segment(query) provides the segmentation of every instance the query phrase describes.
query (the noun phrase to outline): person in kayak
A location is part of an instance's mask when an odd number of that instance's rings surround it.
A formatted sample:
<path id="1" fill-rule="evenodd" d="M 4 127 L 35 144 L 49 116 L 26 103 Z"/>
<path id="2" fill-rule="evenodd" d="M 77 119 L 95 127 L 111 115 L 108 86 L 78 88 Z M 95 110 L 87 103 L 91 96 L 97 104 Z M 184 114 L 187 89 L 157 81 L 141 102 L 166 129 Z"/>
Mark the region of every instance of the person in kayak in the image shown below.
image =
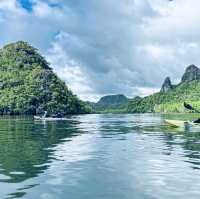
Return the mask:
<path id="1" fill-rule="evenodd" d="M 46 118 L 47 114 L 47 111 L 45 111 L 43 116 L 42 117 L 43 119 Z"/>
<path id="2" fill-rule="evenodd" d="M 199 111 L 194 108 L 189 104 L 188 105 L 185 101 L 184 103 L 184 107 L 189 110 L 192 110 L 198 113 L 200 113 Z M 194 119 L 193 123 L 200 123 L 200 118 L 199 118 L 195 120 Z"/>
<path id="3" fill-rule="evenodd" d="M 199 118 L 195 120 L 194 119 L 193 123 L 200 123 L 200 118 Z"/>

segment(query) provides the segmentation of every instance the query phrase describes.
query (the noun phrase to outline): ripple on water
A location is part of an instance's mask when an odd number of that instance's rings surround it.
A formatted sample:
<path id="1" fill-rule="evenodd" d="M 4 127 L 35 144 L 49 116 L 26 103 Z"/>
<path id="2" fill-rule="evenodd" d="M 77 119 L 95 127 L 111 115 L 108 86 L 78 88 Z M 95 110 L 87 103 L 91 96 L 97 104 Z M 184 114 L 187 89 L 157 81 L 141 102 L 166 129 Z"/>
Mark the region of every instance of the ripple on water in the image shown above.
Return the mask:
<path id="1" fill-rule="evenodd" d="M 63 199 L 67 198 L 74 199 L 90 198 L 113 199 L 169 199 L 173 198 L 190 199 L 200 199 L 200 177 L 199 173 L 200 161 L 200 135 L 199 131 L 191 132 L 169 128 L 164 125 L 162 115 L 141 114 L 131 115 L 110 114 L 108 115 L 85 115 L 69 117 L 68 121 L 42 123 L 33 121 L 32 118 L 0 118 L 0 198 L 23 198 L 36 199 L 34 198 Z"/>

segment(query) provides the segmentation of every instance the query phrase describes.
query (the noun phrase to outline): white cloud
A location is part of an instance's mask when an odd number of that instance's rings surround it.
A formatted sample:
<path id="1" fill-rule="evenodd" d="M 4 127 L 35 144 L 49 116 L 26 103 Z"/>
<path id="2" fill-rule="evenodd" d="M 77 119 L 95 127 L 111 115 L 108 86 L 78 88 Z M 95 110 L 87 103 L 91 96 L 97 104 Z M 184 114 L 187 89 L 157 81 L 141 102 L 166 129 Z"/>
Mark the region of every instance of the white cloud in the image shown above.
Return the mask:
<path id="1" fill-rule="evenodd" d="M 167 5 L 166 6 L 164 2 L 163 4 L 160 3 L 165 1 L 158 0 L 157 2 L 158 2 L 163 6 L 160 6 L 157 10 L 159 14 L 159 15 L 153 18 L 146 18 L 146 22 L 144 25 L 144 29 L 146 33 L 147 36 L 154 37 L 158 37 L 158 39 L 161 39 L 169 41 L 170 40 L 179 40 L 181 39 L 188 40 L 186 41 L 196 39 L 196 37 L 199 33 L 200 32 L 200 28 L 198 25 L 200 18 L 200 14 L 199 9 L 200 5 L 200 1 L 196 0 L 176 0 L 171 3 Z"/>
<path id="2" fill-rule="evenodd" d="M 38 17 L 46 17 L 50 16 L 50 15 L 52 12 L 51 7 L 47 4 L 49 3 L 45 3 L 40 1 L 36 1 L 36 2 L 33 6 L 33 11 L 37 18 Z"/>
<path id="3" fill-rule="evenodd" d="M 49 63 L 50 63 L 54 70 L 61 79 L 64 80 L 71 90 L 81 98 L 81 99 L 91 101 L 96 101 L 99 97 L 92 88 L 91 89 L 90 83 L 87 78 L 87 76 L 76 61 L 70 59 L 65 51 L 59 43 L 58 41 L 53 43 L 51 49 L 47 52 L 46 56 Z"/>
<path id="4" fill-rule="evenodd" d="M 174 59 L 175 51 L 175 49 L 171 46 L 166 46 L 158 44 L 146 44 L 143 46 L 139 46 L 138 49 L 139 50 L 141 54 L 146 54 L 144 55 L 148 56 L 154 60 L 159 62 L 167 59 Z"/>
<path id="5" fill-rule="evenodd" d="M 138 94 L 143 97 L 150 95 L 153 93 L 159 92 L 160 89 L 152 88 L 144 87 L 140 87 L 136 89 L 138 89 Z"/>
<path id="6" fill-rule="evenodd" d="M 160 88 L 163 80 L 166 76 L 170 76 L 174 79 L 180 79 L 184 69 L 188 64 L 192 64 L 200 65 L 200 59 L 199 55 L 200 49 L 200 27 L 198 24 L 200 20 L 200 14 L 199 10 L 200 4 L 199 0 L 176 0 L 172 1 L 164 0 L 127 0 L 123 1 L 119 0 L 84 1 L 80 0 L 75 1 L 53 0 L 33 0 L 32 11 L 24 9 L 17 0 L 0 0 L 0 25 L 2 28 L 0 34 L 0 45 L 18 40 L 24 40 L 28 41 L 40 49 L 41 52 L 46 55 L 59 76 L 64 79 L 71 89 L 83 99 L 95 99 L 100 96 L 107 94 L 123 93 L 130 96 L 148 94 Z"/>
<path id="7" fill-rule="evenodd" d="M 0 9 L 5 10 L 14 11 L 14 13 L 17 9 L 17 4 L 15 0 L 7 0 L 9 1 L 5 0 L 1 0 L 0 3 Z"/>
<path id="8" fill-rule="evenodd" d="M 47 2 L 40 0 L 32 0 L 33 3 L 32 8 L 33 15 L 35 15 L 35 17 L 42 18 L 49 20 L 50 19 L 54 21 L 54 24 L 56 20 L 61 20 L 67 16 L 65 15 L 69 13 L 63 13 L 63 9 L 57 6 L 53 6 L 53 7 Z M 51 1 L 52 4 L 59 3 L 56 1 Z"/>
<path id="9" fill-rule="evenodd" d="M 4 14 L 6 15 L 6 12 L 10 12 L 13 14 L 17 15 L 21 16 L 19 15 L 24 15 L 25 13 L 25 11 L 24 11 L 16 0 L 0 0 L 0 12 L 5 12 Z"/>

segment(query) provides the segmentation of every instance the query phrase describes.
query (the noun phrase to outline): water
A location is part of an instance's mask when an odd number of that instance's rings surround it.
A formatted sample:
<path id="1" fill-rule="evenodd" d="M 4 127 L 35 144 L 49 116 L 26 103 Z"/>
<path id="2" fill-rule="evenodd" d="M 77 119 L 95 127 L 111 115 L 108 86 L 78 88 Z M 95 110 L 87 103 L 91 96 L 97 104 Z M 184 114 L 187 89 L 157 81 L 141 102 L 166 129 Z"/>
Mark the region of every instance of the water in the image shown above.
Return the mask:
<path id="1" fill-rule="evenodd" d="M 68 121 L 48 122 L 37 122 L 30 118 L 22 118 L 18 117 L 14 118 L 0 118 L 0 198 L 53 199 L 155 199 L 169 199 L 173 198 L 188 199 L 200 199 L 200 130 L 190 131 L 189 132 L 182 129 L 173 129 L 166 127 L 163 123 L 163 118 L 185 118 L 190 116 L 173 115 L 168 116 L 144 114 L 146 115 L 116 115 L 108 114 L 106 115 L 86 115 L 69 117 Z"/>

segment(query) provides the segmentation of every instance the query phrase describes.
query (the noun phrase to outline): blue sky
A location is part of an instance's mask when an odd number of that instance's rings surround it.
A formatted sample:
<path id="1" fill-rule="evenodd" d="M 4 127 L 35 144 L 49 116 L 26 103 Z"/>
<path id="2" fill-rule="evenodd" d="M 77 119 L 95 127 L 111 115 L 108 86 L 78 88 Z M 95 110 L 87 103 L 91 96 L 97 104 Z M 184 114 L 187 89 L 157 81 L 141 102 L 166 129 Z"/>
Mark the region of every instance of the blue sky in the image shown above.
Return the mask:
<path id="1" fill-rule="evenodd" d="M 21 5 L 21 6 L 29 11 L 33 10 L 32 9 L 32 5 L 33 5 L 31 1 L 32 0 L 18 0 L 18 1 Z"/>
<path id="2" fill-rule="evenodd" d="M 80 98 L 86 100 L 96 100 L 103 95 L 123 93 L 130 97 L 147 95 L 159 90 L 163 81 L 166 76 L 170 76 L 173 82 L 177 82 L 183 73 L 186 66 L 190 64 L 200 65 L 200 41 L 199 37 L 200 33 L 199 23 L 200 19 L 200 14 L 199 10 L 200 4 L 199 0 L 111 0 L 54 0 L 0 0 L 0 46 L 19 40 L 25 40 L 37 47 L 50 63 L 53 69 Z"/>

